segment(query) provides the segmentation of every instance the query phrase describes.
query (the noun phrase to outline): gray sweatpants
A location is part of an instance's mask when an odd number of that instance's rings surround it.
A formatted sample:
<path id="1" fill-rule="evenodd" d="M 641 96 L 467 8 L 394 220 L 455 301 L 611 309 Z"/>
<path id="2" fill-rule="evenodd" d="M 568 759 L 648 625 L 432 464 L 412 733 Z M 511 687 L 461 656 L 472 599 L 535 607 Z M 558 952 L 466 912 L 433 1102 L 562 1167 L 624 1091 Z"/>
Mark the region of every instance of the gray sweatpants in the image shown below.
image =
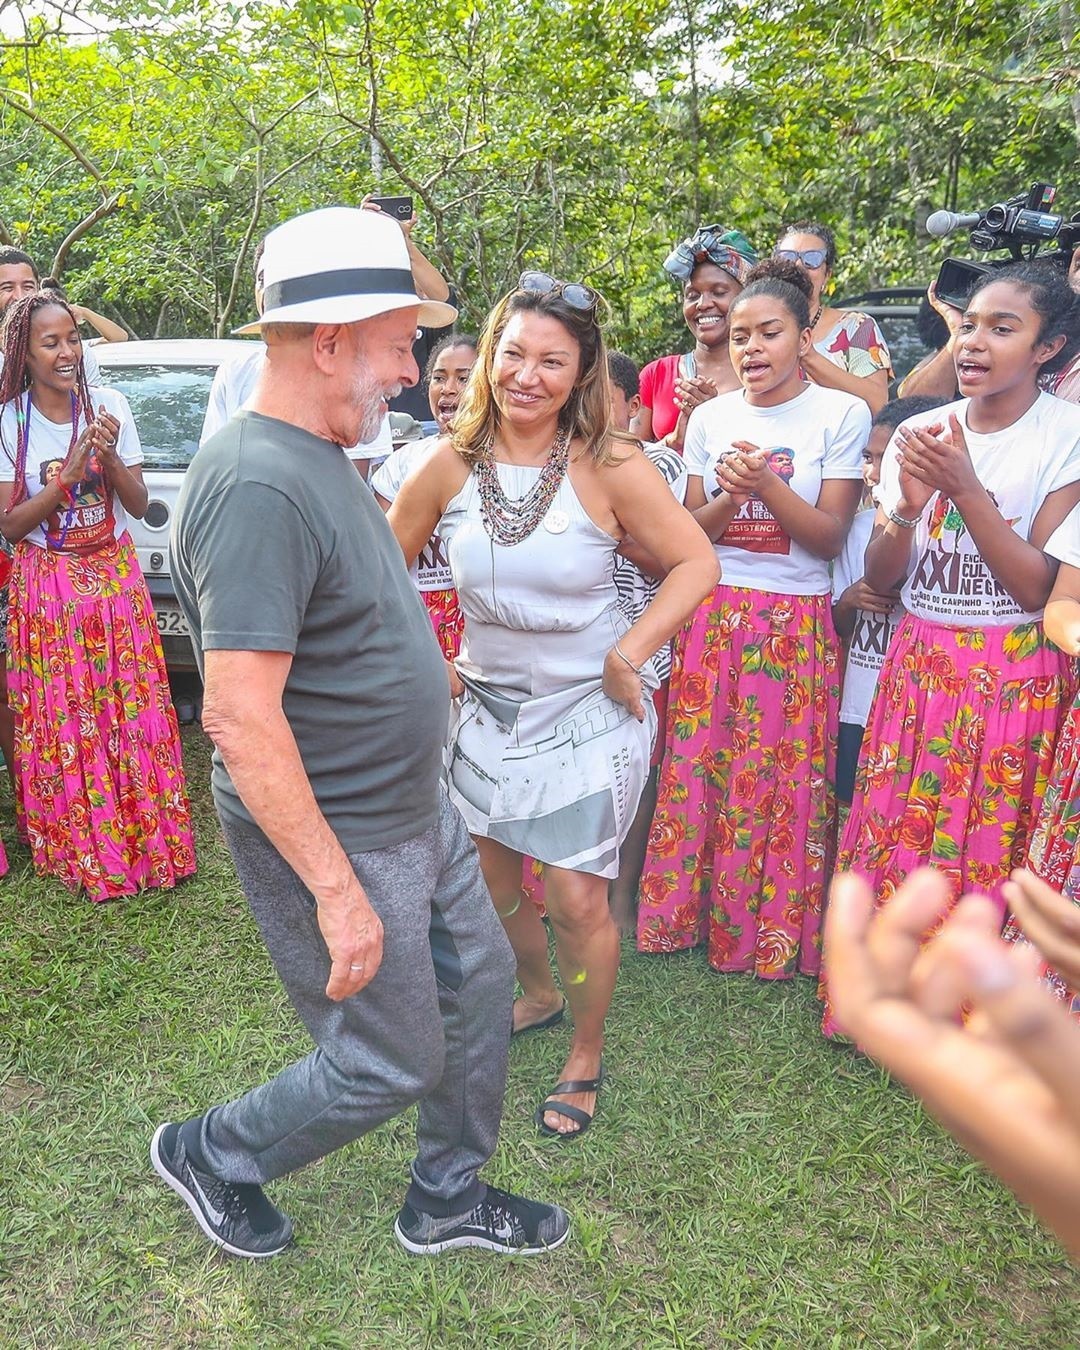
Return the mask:
<path id="1" fill-rule="evenodd" d="M 483 1198 L 485 1187 L 476 1174 L 495 1149 L 504 1095 L 514 976 L 514 958 L 481 876 L 476 851 L 460 817 L 443 792 L 439 820 L 433 828 L 401 845 L 350 856 L 350 861 L 384 927 L 384 958 L 375 978 L 358 994 L 336 1004 L 324 995 L 330 964 L 311 895 L 261 832 L 224 824 L 225 837 L 244 891 L 283 985 L 318 1048 L 267 1083 L 183 1126 L 187 1148 L 214 1174 L 233 1182 L 264 1183 L 324 1156 L 419 1102 L 418 1148 L 407 1198 L 413 1208 L 438 1216 L 462 1214 Z"/>

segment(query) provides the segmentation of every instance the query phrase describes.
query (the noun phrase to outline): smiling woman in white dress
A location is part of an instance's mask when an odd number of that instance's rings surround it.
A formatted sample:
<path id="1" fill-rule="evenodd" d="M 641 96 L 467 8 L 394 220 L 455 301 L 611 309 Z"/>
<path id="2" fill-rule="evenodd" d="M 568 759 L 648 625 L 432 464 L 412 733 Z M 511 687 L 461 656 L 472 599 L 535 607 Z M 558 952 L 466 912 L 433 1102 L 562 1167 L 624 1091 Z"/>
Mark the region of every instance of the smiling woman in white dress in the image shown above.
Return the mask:
<path id="1" fill-rule="evenodd" d="M 485 879 L 514 947 L 523 994 L 514 1005 L 514 1030 L 555 1023 L 564 1007 L 549 965 L 546 930 L 532 905 L 520 903 L 522 855 L 534 856 L 546 864 L 546 896 L 559 968 L 575 1026 L 560 1082 L 535 1113 L 540 1131 L 566 1138 L 582 1133 L 592 1121 L 600 1079 L 604 1021 L 617 975 L 620 942 L 607 905 L 607 880 L 618 873 L 619 853 L 647 776 L 654 728 L 652 656 L 682 625 L 717 579 L 715 556 L 700 528 L 668 492 L 636 443 L 611 433 L 607 362 L 592 289 L 532 271 L 491 313 L 452 432 L 401 489 L 388 516 L 410 563 L 436 527 L 444 540 L 465 620 L 464 641 L 450 678 L 460 705 L 449 748 L 449 789 L 478 844 Z M 613 575 L 616 550 L 629 534 L 655 556 L 667 574 L 652 603 L 632 626 L 619 612 Z"/>

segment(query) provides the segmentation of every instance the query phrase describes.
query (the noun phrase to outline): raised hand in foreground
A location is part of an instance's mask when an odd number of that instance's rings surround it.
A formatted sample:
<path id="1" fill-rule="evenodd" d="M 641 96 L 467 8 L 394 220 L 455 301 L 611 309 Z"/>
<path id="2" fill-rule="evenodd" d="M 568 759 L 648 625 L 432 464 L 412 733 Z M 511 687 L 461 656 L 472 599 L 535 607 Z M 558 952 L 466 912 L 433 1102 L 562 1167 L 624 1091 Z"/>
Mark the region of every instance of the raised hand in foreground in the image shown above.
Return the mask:
<path id="1" fill-rule="evenodd" d="M 986 898 L 965 896 L 931 939 L 924 941 L 948 907 L 949 887 L 942 875 L 923 868 L 912 874 L 883 909 L 876 912 L 870 888 L 854 874 L 842 874 L 833 882 L 826 921 L 825 956 L 831 997 L 839 1025 L 870 1055 L 909 1086 L 964 1147 L 997 1174 L 1053 1231 L 1080 1262 L 1080 1027 L 1038 980 L 1038 954 L 1029 948 L 1011 948 L 999 938 L 999 912 Z M 961 1008 L 971 1009 L 966 1021 L 961 1021 Z"/>

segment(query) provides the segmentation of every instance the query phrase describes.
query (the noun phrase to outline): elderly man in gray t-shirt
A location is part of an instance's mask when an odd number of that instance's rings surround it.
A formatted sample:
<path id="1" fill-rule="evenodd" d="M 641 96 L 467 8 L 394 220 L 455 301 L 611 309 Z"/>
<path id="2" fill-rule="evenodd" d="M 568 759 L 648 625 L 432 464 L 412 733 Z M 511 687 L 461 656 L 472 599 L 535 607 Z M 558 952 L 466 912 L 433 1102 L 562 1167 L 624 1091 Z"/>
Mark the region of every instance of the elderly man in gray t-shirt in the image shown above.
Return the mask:
<path id="1" fill-rule="evenodd" d="M 417 324 L 452 321 L 451 307 L 418 300 L 399 227 L 371 212 L 333 208 L 295 218 L 268 235 L 263 261 L 266 365 L 249 406 L 202 447 L 186 477 L 171 540 L 175 582 L 201 661 L 205 690 L 203 724 L 215 742 L 212 788 L 229 850 L 280 979 L 317 1048 L 261 1087 L 186 1122 L 159 1126 L 150 1149 L 155 1169 L 189 1207 L 206 1236 L 232 1254 L 255 1257 L 277 1254 L 291 1241 L 292 1226 L 260 1186 L 324 1155 L 419 1102 L 417 1154 L 394 1236 L 412 1254 L 470 1245 L 516 1254 L 542 1253 L 566 1240 L 570 1221 L 561 1209 L 494 1190 L 477 1177 L 496 1145 L 504 1089 L 514 971 L 512 954 L 481 878 L 474 847 L 440 783 L 440 761 L 449 708 L 448 678 L 429 621 L 384 516 L 340 448 L 371 436 L 396 390 L 418 379 L 411 349 Z"/>

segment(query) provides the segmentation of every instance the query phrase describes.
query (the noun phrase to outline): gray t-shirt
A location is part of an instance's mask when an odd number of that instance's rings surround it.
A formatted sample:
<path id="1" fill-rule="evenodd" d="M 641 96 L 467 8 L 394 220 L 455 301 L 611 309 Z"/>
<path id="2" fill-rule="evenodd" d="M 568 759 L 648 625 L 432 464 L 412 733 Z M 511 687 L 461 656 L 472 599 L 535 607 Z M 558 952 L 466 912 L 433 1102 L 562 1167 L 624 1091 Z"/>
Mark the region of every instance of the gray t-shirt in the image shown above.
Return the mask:
<path id="1" fill-rule="evenodd" d="M 173 578 L 201 667 L 205 650 L 285 651 L 294 654 L 282 702 L 318 804 L 347 853 L 392 846 L 426 830 L 436 821 L 442 746 L 447 732 L 449 692 L 444 663 L 427 613 L 405 567 L 403 555 L 375 499 L 338 446 L 284 422 L 244 410 L 202 447 L 186 473 L 172 533 Z M 219 812 L 239 824 L 253 823 L 216 751 L 211 782 Z"/>

